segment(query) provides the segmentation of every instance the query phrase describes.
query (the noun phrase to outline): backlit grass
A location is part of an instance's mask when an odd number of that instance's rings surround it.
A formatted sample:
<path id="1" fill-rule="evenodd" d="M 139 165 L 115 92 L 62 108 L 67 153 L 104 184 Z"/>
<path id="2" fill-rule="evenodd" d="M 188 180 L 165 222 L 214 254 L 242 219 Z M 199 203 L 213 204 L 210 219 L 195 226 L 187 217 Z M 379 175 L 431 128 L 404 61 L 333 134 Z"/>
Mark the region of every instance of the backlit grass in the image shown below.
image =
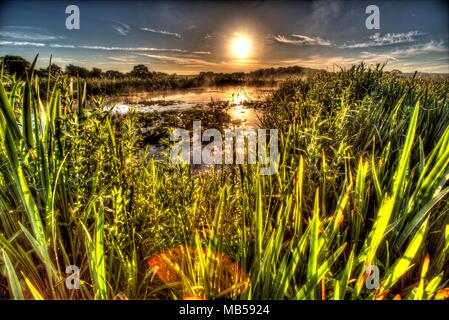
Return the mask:
<path id="1" fill-rule="evenodd" d="M 380 68 L 368 69 L 361 65 L 334 74 L 322 74 L 312 79 L 287 83 L 269 99 L 263 122 L 265 128 L 279 128 L 280 147 L 278 173 L 271 176 L 259 176 L 257 165 L 219 166 L 212 170 L 197 172 L 187 165 L 177 165 L 148 158 L 137 129 L 138 116 L 130 112 L 118 122 L 115 115 L 102 111 L 102 99 L 90 97 L 82 81 L 61 77 L 43 93 L 32 67 L 24 81 L 3 73 L 0 89 L 0 294 L 7 299 L 177 299 L 188 296 L 245 299 L 447 299 L 449 230 L 449 94 L 447 80 L 399 79 L 384 73 Z M 68 290 L 65 284 L 67 265 L 80 267 L 80 290 Z M 379 268 L 379 287 L 371 288 L 365 284 L 373 278 L 365 272 L 374 266 Z"/>

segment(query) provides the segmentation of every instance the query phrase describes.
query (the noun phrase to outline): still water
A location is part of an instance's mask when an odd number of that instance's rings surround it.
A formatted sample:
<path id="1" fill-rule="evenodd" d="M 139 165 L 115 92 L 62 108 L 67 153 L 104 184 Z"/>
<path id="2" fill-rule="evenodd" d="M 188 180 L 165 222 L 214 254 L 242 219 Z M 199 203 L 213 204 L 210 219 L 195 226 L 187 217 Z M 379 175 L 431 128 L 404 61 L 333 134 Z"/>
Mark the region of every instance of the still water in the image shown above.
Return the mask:
<path id="1" fill-rule="evenodd" d="M 259 120 L 262 111 L 254 107 L 254 103 L 265 101 L 272 93 L 277 88 L 273 87 L 237 87 L 206 88 L 202 88 L 179 90 L 156 92 L 142 92 L 119 96 L 112 97 L 107 100 L 105 108 L 116 113 L 125 114 L 130 110 L 134 110 L 138 112 L 149 112 L 180 111 L 208 108 L 212 108 L 220 103 L 227 102 L 225 111 L 230 117 L 233 123 L 240 127 L 249 128 L 258 127 L 260 123 Z"/>

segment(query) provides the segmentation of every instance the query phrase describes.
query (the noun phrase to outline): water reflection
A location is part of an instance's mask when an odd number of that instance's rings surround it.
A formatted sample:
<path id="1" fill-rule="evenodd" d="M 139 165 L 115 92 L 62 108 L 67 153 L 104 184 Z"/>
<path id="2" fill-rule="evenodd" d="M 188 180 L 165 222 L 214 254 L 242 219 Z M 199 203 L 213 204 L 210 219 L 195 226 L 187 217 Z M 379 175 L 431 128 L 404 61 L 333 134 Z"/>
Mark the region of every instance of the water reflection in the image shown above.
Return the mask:
<path id="1" fill-rule="evenodd" d="M 232 97 L 231 101 L 233 104 L 240 105 L 244 102 L 247 101 L 251 101 L 251 99 L 249 95 L 242 89 L 238 89 L 237 91 L 233 92 L 232 93 Z"/>
<path id="2" fill-rule="evenodd" d="M 210 107 L 223 106 L 223 102 L 228 103 L 225 111 L 231 116 L 231 122 L 226 126 L 233 127 L 251 128 L 260 126 L 259 118 L 262 114 L 261 110 L 256 109 L 251 103 L 263 101 L 274 91 L 275 87 L 223 87 L 221 88 L 203 88 L 157 92 L 140 92 L 122 96 L 110 97 L 106 102 L 106 109 L 112 110 L 117 113 L 124 114 L 131 110 L 135 110 L 141 112 L 149 112 L 156 111 L 160 112 L 169 111 L 183 111 L 197 108 L 202 109 Z"/>
<path id="3" fill-rule="evenodd" d="M 257 109 L 241 105 L 235 105 L 230 107 L 227 111 L 231 118 L 231 123 L 227 127 L 246 128 L 256 128 L 260 127 L 260 118 L 262 115 L 262 111 Z"/>

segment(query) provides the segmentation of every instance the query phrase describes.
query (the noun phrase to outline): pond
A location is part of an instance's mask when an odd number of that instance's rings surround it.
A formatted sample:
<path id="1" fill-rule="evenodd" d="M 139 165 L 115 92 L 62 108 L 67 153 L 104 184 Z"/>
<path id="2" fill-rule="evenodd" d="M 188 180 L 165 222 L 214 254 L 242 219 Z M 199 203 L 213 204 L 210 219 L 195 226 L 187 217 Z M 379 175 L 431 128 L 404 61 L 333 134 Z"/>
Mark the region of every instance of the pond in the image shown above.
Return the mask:
<path id="1" fill-rule="evenodd" d="M 215 128 L 221 130 L 228 128 L 255 129 L 260 128 L 260 123 L 266 99 L 270 97 L 276 87 L 235 87 L 214 87 L 158 92 L 141 92 L 118 96 L 108 97 L 105 102 L 105 110 L 109 110 L 116 114 L 123 115 L 132 110 L 138 114 L 140 131 L 144 143 L 149 149 L 150 155 L 162 160 L 162 154 L 167 150 L 162 138 L 168 138 L 170 130 L 176 128 L 192 129 L 193 120 L 200 120 L 203 129 Z"/>
<path id="2" fill-rule="evenodd" d="M 229 116 L 229 122 L 234 126 L 246 128 L 258 127 L 260 124 L 259 119 L 261 115 L 261 105 L 272 93 L 277 88 L 273 87 L 219 87 L 202 88 L 156 92 L 141 92 L 118 96 L 110 97 L 106 100 L 105 108 L 119 114 L 124 114 L 131 110 L 144 113 L 155 111 L 159 113 L 170 112 L 178 112 L 182 115 L 184 111 L 204 110 L 219 107 Z"/>

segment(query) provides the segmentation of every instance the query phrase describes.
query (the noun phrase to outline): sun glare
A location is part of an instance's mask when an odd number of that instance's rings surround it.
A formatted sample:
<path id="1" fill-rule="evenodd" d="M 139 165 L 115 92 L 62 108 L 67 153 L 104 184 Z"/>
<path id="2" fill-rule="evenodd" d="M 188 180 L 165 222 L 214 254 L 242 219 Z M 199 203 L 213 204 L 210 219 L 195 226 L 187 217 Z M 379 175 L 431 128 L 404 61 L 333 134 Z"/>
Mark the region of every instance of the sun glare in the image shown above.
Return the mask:
<path id="1" fill-rule="evenodd" d="M 240 59 L 244 59 L 248 57 L 249 56 L 251 47 L 249 39 L 245 36 L 241 35 L 239 35 L 233 40 L 232 45 L 232 51 L 235 57 L 239 58 Z"/>

